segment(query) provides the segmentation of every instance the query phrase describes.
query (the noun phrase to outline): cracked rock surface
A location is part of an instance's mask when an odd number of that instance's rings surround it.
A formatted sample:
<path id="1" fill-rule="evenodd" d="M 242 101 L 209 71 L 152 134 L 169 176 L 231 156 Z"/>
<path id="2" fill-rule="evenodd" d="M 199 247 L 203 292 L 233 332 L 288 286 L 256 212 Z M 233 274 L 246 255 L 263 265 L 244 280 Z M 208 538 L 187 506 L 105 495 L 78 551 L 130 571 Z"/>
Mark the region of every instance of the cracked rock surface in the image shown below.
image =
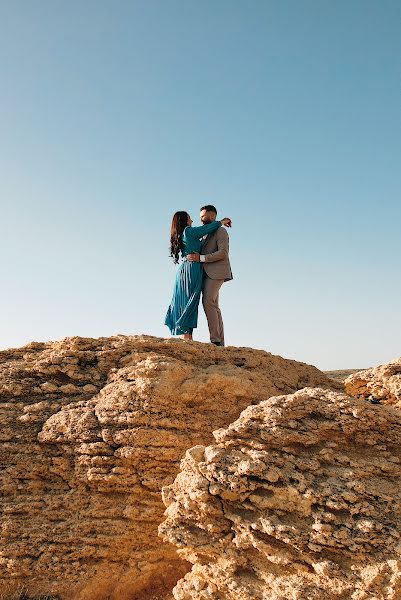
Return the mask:
<path id="1" fill-rule="evenodd" d="M 347 394 L 379 402 L 383 404 L 391 405 L 401 409 L 401 357 L 389 363 L 361 371 L 351 375 L 345 379 L 344 383 Z"/>
<path id="2" fill-rule="evenodd" d="M 401 594 L 401 412 L 391 407 L 374 405 L 338 392 L 316 388 L 306 388 L 293 394 L 277 396 L 245 409 L 235 422 L 214 432 L 215 442 L 210 445 L 198 445 L 187 451 L 179 474 L 173 484 L 164 488 L 165 520 L 160 527 L 160 536 L 176 545 L 179 555 L 193 564 L 192 570 L 175 586 L 173 592 L 175 600 L 400 600 Z"/>
<path id="3" fill-rule="evenodd" d="M 11 593 L 23 584 L 29 595 L 52 595 L 73 600 L 153 598 L 157 590 L 170 589 L 191 566 L 176 554 L 175 547 L 162 541 L 157 534 L 157 526 L 163 519 L 162 487 L 173 482 L 186 449 L 197 444 L 209 444 L 213 442 L 212 430 L 226 426 L 237 418 L 244 408 L 281 393 L 289 393 L 306 386 L 324 386 L 338 390 L 338 384 L 312 366 L 248 348 L 217 348 L 211 345 L 150 337 L 151 336 L 119 336 L 98 339 L 74 337 L 55 342 L 37 343 L 0 352 L 0 402 L 1 520 L 0 591 Z"/>

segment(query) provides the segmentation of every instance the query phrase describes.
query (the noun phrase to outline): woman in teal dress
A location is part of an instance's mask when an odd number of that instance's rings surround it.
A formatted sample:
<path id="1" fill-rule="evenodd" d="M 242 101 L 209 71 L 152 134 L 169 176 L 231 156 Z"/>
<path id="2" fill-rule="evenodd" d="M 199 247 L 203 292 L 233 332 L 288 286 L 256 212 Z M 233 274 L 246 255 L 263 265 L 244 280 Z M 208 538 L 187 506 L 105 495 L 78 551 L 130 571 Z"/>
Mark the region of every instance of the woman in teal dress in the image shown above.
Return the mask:
<path id="1" fill-rule="evenodd" d="M 202 286 L 203 268 L 201 262 L 191 262 L 186 259 L 187 255 L 195 252 L 199 253 L 201 249 L 203 236 L 212 233 L 223 225 L 229 226 L 231 220 L 227 218 L 197 227 L 192 227 L 192 219 L 186 211 L 179 211 L 174 214 L 171 227 L 170 250 L 170 255 L 173 259 L 174 263 L 178 264 L 181 256 L 182 260 L 177 271 L 172 300 L 166 314 L 165 323 L 169 328 L 172 335 L 182 335 L 184 339 L 191 340 L 193 329 L 197 327 L 199 302 Z"/>

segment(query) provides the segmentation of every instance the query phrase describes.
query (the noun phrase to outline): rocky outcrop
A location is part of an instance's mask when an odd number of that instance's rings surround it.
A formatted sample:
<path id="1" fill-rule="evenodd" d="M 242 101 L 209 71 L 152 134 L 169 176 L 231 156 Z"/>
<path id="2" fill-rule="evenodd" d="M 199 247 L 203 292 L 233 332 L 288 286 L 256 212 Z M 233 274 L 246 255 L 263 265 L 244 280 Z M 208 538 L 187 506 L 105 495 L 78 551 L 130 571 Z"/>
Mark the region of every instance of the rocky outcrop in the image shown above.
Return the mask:
<path id="1" fill-rule="evenodd" d="M 382 365 L 355 373 L 346 378 L 344 383 L 346 391 L 349 395 L 366 399 L 401 408 L 401 356 L 399 359 L 387 364 Z"/>
<path id="2" fill-rule="evenodd" d="M 170 588 L 191 566 L 176 555 L 175 547 L 162 542 L 157 533 L 157 525 L 162 521 L 164 508 L 160 494 L 161 488 L 173 482 L 185 450 L 196 444 L 210 444 L 213 440 L 211 432 L 234 421 L 246 406 L 259 403 L 273 395 L 290 393 L 306 386 L 326 386 L 335 390 L 338 385 L 312 366 L 247 348 L 217 348 L 211 345 L 139 336 L 116 336 L 96 339 L 73 337 L 57 342 L 33 343 L 21 348 L 0 352 L 0 397 L 1 525 L 0 592 L 12 591 L 23 585 L 29 595 L 56 595 L 65 599 L 152 598 L 158 588 Z"/>
<path id="3" fill-rule="evenodd" d="M 401 412 L 392 408 L 374 405 L 342 394 L 321 389 L 306 388 L 290 395 L 281 395 L 245 409 L 237 420 L 228 427 L 214 431 L 215 443 L 208 446 L 198 445 L 187 451 L 175 482 L 163 490 L 167 518 L 160 527 L 160 535 L 177 546 L 180 556 L 193 563 L 192 570 L 173 589 L 176 600 L 366 600 L 400 600 L 401 593 Z"/>

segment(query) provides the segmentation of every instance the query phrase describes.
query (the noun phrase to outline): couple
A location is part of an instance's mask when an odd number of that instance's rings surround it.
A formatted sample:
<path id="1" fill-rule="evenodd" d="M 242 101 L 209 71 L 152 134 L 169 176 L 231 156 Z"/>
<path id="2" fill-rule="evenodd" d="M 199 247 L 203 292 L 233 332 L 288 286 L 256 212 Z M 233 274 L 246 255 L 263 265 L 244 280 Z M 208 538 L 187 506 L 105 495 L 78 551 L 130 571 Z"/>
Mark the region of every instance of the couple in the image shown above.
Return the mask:
<path id="1" fill-rule="evenodd" d="M 223 227 L 231 227 L 231 218 L 225 218 L 220 221 L 216 221 L 217 211 L 213 205 L 205 205 L 200 210 L 200 219 L 203 225 L 198 227 L 192 227 L 193 222 L 188 212 L 180 211 L 175 213 L 172 220 L 170 244 L 170 255 L 173 259 L 174 263 L 179 264 L 180 254 L 183 260 L 178 269 L 176 277 L 172 300 L 166 315 L 165 322 L 173 335 L 182 335 L 185 340 L 192 340 L 193 329 L 197 327 L 199 302 L 202 290 L 202 300 L 208 323 L 211 342 L 218 346 L 224 346 L 224 333 L 223 322 L 219 305 L 219 291 L 223 282 L 233 279 L 229 259 L 229 239 L 227 231 Z"/>

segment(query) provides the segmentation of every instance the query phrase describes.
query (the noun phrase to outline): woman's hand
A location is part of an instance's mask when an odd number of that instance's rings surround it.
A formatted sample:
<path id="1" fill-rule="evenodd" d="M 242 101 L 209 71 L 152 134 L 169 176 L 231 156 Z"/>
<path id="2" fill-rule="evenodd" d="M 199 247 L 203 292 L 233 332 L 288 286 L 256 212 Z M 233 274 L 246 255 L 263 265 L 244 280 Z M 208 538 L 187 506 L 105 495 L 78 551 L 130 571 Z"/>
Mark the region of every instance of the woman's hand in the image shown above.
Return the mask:
<path id="1" fill-rule="evenodd" d="M 231 219 L 226 217 L 221 220 L 222 225 L 227 226 L 225 227 L 230 227 L 232 226 L 232 222 Z"/>

